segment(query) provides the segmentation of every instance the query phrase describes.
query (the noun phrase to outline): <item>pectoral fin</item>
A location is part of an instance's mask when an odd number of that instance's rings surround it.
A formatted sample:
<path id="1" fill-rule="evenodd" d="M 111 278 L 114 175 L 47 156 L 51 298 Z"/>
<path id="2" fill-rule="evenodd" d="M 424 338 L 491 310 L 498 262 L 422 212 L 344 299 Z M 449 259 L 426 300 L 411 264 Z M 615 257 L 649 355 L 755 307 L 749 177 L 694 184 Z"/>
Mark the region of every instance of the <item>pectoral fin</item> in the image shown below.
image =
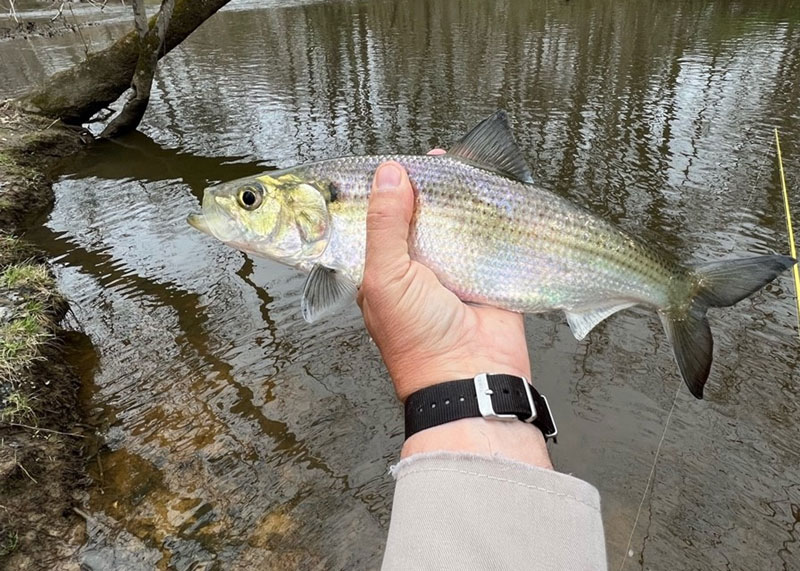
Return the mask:
<path id="1" fill-rule="evenodd" d="M 354 301 L 357 289 L 355 284 L 334 270 L 318 264 L 313 267 L 306 281 L 301 302 L 301 309 L 303 317 L 307 322 L 312 323 L 321 317 L 345 306 Z"/>
<path id="2" fill-rule="evenodd" d="M 619 311 L 630 307 L 637 304 L 630 302 L 623 302 L 615 301 L 611 304 L 600 307 L 595 307 L 587 311 L 565 311 L 566 317 L 571 330 L 576 339 L 580 340 L 584 339 L 595 326 L 613 314 Z"/>

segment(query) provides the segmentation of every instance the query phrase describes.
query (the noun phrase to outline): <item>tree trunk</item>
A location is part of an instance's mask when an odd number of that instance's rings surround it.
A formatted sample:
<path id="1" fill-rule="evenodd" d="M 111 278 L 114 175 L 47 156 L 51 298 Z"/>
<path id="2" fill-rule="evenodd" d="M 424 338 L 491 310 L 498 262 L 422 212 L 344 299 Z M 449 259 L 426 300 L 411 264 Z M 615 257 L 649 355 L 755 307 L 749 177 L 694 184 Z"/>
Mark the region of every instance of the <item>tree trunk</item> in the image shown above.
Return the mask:
<path id="1" fill-rule="evenodd" d="M 131 96 L 126 102 L 122 110 L 105 128 L 100 136 L 104 138 L 113 138 L 127 133 L 136 129 L 144 115 L 149 101 L 152 83 L 166 34 L 174 8 L 174 0 L 163 0 L 154 25 L 148 29 L 144 4 L 144 0 L 133 0 L 136 29 L 140 39 L 140 50 L 138 62 L 132 80 L 131 87 L 133 92 Z"/>
<path id="2" fill-rule="evenodd" d="M 44 87 L 17 99 L 24 110 L 60 119 L 66 123 L 79 124 L 87 121 L 96 113 L 118 99 L 123 92 L 130 87 L 139 60 L 140 44 L 138 33 L 134 30 L 106 49 L 89 55 L 86 60 L 72 68 L 56 74 L 46 80 Z M 176 0 L 172 19 L 164 37 L 163 50 L 158 51 L 158 57 L 163 56 L 180 43 L 207 19 L 230 0 Z M 151 29 L 155 24 L 155 17 L 150 20 Z"/>

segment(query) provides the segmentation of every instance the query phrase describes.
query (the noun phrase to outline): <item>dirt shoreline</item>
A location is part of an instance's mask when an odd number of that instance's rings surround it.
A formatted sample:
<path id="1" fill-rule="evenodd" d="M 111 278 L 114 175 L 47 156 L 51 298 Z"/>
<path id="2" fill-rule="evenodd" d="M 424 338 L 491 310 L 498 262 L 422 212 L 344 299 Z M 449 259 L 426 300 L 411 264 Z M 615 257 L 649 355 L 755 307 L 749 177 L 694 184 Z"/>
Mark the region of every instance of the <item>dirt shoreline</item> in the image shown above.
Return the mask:
<path id="1" fill-rule="evenodd" d="M 91 139 L 85 131 L 67 127 L 58 122 L 22 113 L 11 102 L 0 103 L 0 568 L 26 570 L 56 570 L 79 569 L 77 553 L 84 541 L 85 524 L 75 510 L 88 482 L 85 470 L 85 456 L 94 439 L 94 431 L 86 425 L 79 401 L 80 380 L 69 364 L 69 355 L 76 342 L 75 334 L 60 330 L 59 324 L 69 308 L 56 289 L 53 274 L 44 256 L 24 241 L 24 231 L 53 205 L 52 173 L 61 160 L 81 150 Z"/>

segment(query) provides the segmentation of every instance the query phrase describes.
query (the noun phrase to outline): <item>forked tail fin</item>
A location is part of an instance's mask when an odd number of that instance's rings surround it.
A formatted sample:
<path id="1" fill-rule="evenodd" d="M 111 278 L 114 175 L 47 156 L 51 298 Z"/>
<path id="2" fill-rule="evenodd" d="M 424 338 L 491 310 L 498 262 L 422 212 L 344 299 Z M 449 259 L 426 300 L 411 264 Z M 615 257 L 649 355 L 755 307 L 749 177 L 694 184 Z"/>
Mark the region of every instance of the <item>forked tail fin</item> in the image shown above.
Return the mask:
<path id="1" fill-rule="evenodd" d="M 709 307 L 724 307 L 731 306 L 759 290 L 797 262 L 789 256 L 773 255 L 703 264 L 694 268 L 700 284 L 700 289 L 690 301 L 685 312 L 660 312 L 660 316 L 670 342 L 682 376 L 692 394 L 700 400 L 703 396 L 703 389 L 710 371 L 713 354 L 713 341 L 706 314 Z"/>

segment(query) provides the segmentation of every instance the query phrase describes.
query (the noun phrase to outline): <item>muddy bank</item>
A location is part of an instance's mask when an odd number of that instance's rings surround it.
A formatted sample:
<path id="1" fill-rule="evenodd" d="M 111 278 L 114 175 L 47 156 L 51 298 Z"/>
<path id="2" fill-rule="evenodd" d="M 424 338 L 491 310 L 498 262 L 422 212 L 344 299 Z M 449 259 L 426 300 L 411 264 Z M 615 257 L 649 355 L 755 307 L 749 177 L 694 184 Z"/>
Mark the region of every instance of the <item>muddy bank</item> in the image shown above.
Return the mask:
<path id="1" fill-rule="evenodd" d="M 53 196 L 49 174 L 61 159 L 80 150 L 87 140 L 84 132 L 64 127 L 48 119 L 22 115 L 8 103 L 0 105 L 0 507 L 0 569 L 79 569 L 74 555 L 84 540 L 84 522 L 73 509 L 80 504 L 79 497 L 87 482 L 84 458 L 92 432 L 83 422 L 78 397 L 80 383 L 69 364 L 77 355 L 74 348 L 85 344 L 81 336 L 60 330 L 58 324 L 69 309 L 56 290 L 54 278 L 45 258 L 23 240 L 26 227 L 51 207 Z"/>

